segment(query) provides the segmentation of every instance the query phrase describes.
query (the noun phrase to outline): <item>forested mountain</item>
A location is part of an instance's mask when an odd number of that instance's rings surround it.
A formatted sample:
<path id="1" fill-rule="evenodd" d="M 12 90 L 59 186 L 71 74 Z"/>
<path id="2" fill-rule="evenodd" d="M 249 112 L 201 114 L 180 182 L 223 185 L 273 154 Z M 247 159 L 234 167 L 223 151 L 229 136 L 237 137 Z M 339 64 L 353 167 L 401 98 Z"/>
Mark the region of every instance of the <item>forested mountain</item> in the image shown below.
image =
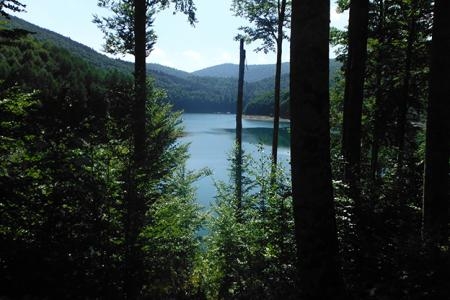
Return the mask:
<path id="1" fill-rule="evenodd" d="M 206 68 L 196 71 L 192 72 L 191 74 L 199 76 L 215 77 L 226 78 L 238 78 L 238 64 L 222 64 Z M 275 73 L 275 64 L 264 64 L 260 65 L 247 65 L 245 69 L 245 80 L 250 83 L 257 82 L 262 80 L 266 80 L 269 78 L 273 78 Z M 336 71 L 341 67 L 341 63 L 334 59 L 330 59 L 330 78 L 333 78 Z M 281 72 L 282 76 L 290 74 L 289 73 L 290 66 L 289 62 L 283 62 L 282 65 Z M 288 78 L 288 76 L 284 76 L 284 78 Z"/>
<path id="2" fill-rule="evenodd" d="M 147 64 L 148 73 L 154 78 L 156 86 L 166 90 L 169 101 L 173 104 L 175 109 L 181 109 L 188 112 L 235 112 L 235 99 L 237 92 L 237 65 L 231 64 L 225 64 L 212 67 L 190 73 L 157 64 Z M 122 72 L 131 73 L 133 69 L 133 64 L 127 61 L 111 58 L 69 38 L 32 24 L 16 17 L 11 17 L 10 26 L 27 30 L 33 33 L 32 36 L 38 40 L 52 43 L 85 60 L 89 65 L 103 69 L 116 69 Z M 244 94 L 244 100 L 245 106 L 251 108 L 245 113 L 252 114 L 271 114 L 270 104 L 273 93 L 275 65 L 250 65 L 246 67 L 245 76 L 246 82 Z M 281 86 L 283 90 L 287 90 L 289 85 L 289 63 L 284 63 L 282 69 L 283 73 Z M 330 75 L 333 79 L 335 71 L 341 65 L 334 60 L 330 60 Z M 283 110 L 282 115 L 287 116 L 287 110 Z"/>

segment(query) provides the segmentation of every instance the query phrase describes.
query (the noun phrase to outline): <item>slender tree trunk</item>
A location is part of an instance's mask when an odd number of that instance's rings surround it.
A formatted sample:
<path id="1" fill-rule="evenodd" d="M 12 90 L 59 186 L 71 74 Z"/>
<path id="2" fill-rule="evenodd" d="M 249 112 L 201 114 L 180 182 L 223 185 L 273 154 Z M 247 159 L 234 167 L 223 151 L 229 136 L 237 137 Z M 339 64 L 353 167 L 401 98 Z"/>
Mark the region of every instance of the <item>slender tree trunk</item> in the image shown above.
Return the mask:
<path id="1" fill-rule="evenodd" d="M 376 84 L 377 88 L 375 98 L 375 112 L 372 138 L 371 153 L 371 180 L 373 185 L 372 199 L 376 199 L 378 196 L 379 170 L 379 150 L 382 137 L 382 130 L 383 94 L 382 83 L 383 85 L 382 74 L 382 61 L 384 53 L 383 54 L 382 48 L 385 42 L 384 39 L 384 0 L 379 0 L 379 22 L 377 30 L 378 32 L 379 47 L 377 55 L 376 70 Z"/>
<path id="2" fill-rule="evenodd" d="M 246 53 L 244 49 L 244 39 L 240 39 L 240 54 L 239 75 L 236 116 L 236 172 L 235 177 L 237 209 L 238 217 L 241 213 L 242 201 L 242 125 L 243 103 L 244 72 L 245 66 L 245 61 Z"/>
<path id="3" fill-rule="evenodd" d="M 450 0 L 436 0 L 434 10 L 430 88 L 428 107 L 426 138 L 423 209 L 423 238 L 425 242 L 435 248 L 439 245 L 448 245 L 449 202 L 449 163 L 450 141 L 450 103 L 449 99 L 450 91 L 450 9 Z"/>
<path id="4" fill-rule="evenodd" d="M 346 70 L 346 79 L 344 97 L 344 107 L 343 126 L 342 149 L 345 164 L 344 167 L 344 177 L 350 188 L 350 197 L 354 200 L 357 207 L 360 206 L 360 195 L 359 186 L 361 155 L 361 128 L 362 110 L 364 95 L 364 87 L 365 71 L 367 51 L 369 0 L 350 1 L 349 24 L 348 56 Z"/>
<path id="5" fill-rule="evenodd" d="M 355 257 L 356 267 L 360 274 L 366 274 L 365 270 L 368 269 L 368 260 L 366 259 L 368 246 L 371 240 L 368 228 L 368 210 L 367 203 L 363 203 L 361 196 L 360 178 L 361 176 L 361 143 L 362 111 L 364 95 L 364 87 L 366 60 L 367 54 L 368 22 L 369 0 L 350 0 L 348 39 L 348 54 L 345 79 L 343 127 L 342 144 L 342 151 L 344 158 L 344 180 L 349 186 L 349 196 L 354 202 L 354 218 L 358 238 L 355 247 L 357 250 Z"/>
<path id="6" fill-rule="evenodd" d="M 281 87 L 281 77 L 282 55 L 282 47 L 284 36 L 283 25 L 284 27 L 286 4 L 286 0 L 278 1 L 278 17 L 277 40 L 276 42 L 277 46 L 277 52 L 276 67 L 275 78 L 274 101 L 274 123 L 272 145 L 272 161 L 273 165 L 272 172 L 272 177 L 274 179 L 277 162 L 277 155 L 278 143 L 279 129 L 280 109 Z"/>
<path id="7" fill-rule="evenodd" d="M 411 76 L 412 60 L 414 41 L 416 34 L 416 13 L 417 6 L 416 1 L 413 0 L 411 6 L 411 14 L 408 26 L 407 48 L 405 55 L 405 66 L 402 93 L 399 103 L 397 125 L 397 141 L 398 145 L 397 162 L 397 197 L 399 201 L 404 201 L 403 191 L 405 186 L 404 173 L 404 169 L 405 143 L 407 127 L 407 120 L 408 108 L 410 101 L 410 86 Z"/>
<path id="8" fill-rule="evenodd" d="M 375 97 L 375 110 L 373 130 L 373 135 L 371 149 L 371 168 L 370 172 L 371 180 L 374 185 L 374 190 L 378 190 L 379 176 L 379 152 L 382 136 L 382 110 L 383 100 L 382 96 L 383 92 L 381 88 L 382 84 L 382 79 L 381 66 L 377 61 L 378 67 L 377 65 L 376 75 L 377 89 Z"/>
<path id="9" fill-rule="evenodd" d="M 291 80 L 290 84 L 291 98 L 291 163 L 296 245 L 298 253 L 299 286 L 301 299 L 342 299 L 343 289 L 339 270 L 338 247 L 332 184 L 331 179 L 330 151 L 329 98 L 329 25 L 330 1 L 322 0 L 298 0 L 292 2 L 291 53 Z"/>
<path id="10" fill-rule="evenodd" d="M 143 196 L 139 191 L 139 185 L 138 178 L 146 160 L 145 154 L 146 144 L 146 122 L 145 118 L 146 114 L 145 107 L 147 94 L 146 87 L 146 0 L 134 0 L 134 25 L 135 47 L 134 51 L 135 61 L 135 69 L 134 73 L 135 83 L 135 100 L 133 106 L 133 138 L 134 142 L 133 155 L 133 161 L 130 171 L 127 195 L 127 212 L 125 244 L 126 244 L 126 255 L 125 289 L 126 299 L 131 300 L 139 299 L 143 280 L 143 257 L 138 239 L 139 234 L 142 229 L 144 223 L 145 207 Z"/>

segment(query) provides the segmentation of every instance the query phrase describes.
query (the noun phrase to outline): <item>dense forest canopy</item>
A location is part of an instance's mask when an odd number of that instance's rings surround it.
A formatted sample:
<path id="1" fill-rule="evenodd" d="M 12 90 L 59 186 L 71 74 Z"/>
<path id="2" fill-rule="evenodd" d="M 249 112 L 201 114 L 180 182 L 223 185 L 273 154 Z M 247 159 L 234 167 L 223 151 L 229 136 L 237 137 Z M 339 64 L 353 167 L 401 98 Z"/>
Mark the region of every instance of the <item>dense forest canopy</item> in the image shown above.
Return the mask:
<path id="1" fill-rule="evenodd" d="M 211 174 L 209 170 L 187 170 L 188 147 L 179 140 L 184 135 L 181 110 L 188 112 L 232 112 L 236 111 L 237 65 L 221 65 L 190 73 L 148 63 L 144 84 L 138 82 L 134 66 L 141 64 L 112 59 L 60 35 L 8 15 L 25 9 L 20 0 L 0 0 L 0 251 L 0 299 L 383 299 L 449 299 L 449 242 L 450 84 L 450 1 L 394 0 L 336 0 L 339 12 L 349 11 L 349 29 L 330 28 L 330 1 L 289 0 L 291 63 L 281 65 L 280 116 L 290 118 L 290 170 L 284 170 L 262 149 L 257 157 L 229 149 L 229 180 L 215 182 L 216 198 L 209 208 L 199 207 L 193 182 Z M 274 66 L 248 66 L 243 106 L 248 114 L 274 115 Z M 196 1 L 100 0 L 100 5 L 115 4 L 130 25 L 145 21 L 155 13 L 151 5 L 183 11 L 194 22 Z M 143 43 L 145 32 L 134 31 L 127 46 Z M 275 1 L 234 1 L 235 5 L 254 3 L 273 5 Z M 339 51 L 336 60 L 329 60 L 329 43 Z M 136 13 L 136 4 L 148 4 L 148 14 Z"/>

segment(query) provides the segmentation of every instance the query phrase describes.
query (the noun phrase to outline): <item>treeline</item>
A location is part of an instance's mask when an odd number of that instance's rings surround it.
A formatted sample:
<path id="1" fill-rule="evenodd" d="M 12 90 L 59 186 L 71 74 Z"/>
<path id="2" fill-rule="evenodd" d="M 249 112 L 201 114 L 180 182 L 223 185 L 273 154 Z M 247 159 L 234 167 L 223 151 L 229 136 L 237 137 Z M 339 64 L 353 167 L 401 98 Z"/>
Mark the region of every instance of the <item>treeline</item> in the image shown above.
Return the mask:
<path id="1" fill-rule="evenodd" d="M 250 85 L 247 85 L 247 92 L 250 96 L 244 108 L 244 113 L 251 115 L 258 115 L 273 116 L 274 104 L 274 78 L 272 76 L 268 78 L 254 82 Z M 290 82 L 289 77 L 289 72 L 286 74 L 281 74 L 281 85 L 280 114 L 282 118 L 289 118 L 290 115 L 289 110 L 290 103 L 289 102 L 289 86 Z M 329 64 L 329 85 L 332 90 L 335 86 L 340 74 L 340 70 L 342 66 L 342 60 L 330 59 Z M 288 66 L 282 64 L 285 68 Z"/>

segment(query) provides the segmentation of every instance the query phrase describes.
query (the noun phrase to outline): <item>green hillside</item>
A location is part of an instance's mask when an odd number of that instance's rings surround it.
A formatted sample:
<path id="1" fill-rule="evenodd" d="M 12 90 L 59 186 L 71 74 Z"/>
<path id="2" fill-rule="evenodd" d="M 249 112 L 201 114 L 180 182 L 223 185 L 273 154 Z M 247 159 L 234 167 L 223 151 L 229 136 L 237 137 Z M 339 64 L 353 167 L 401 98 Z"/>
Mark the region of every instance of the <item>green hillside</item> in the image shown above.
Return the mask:
<path id="1" fill-rule="evenodd" d="M 235 112 L 235 100 L 237 93 L 237 65 L 231 64 L 218 65 L 191 73 L 186 72 L 157 64 L 148 64 L 148 73 L 155 79 L 156 86 L 166 90 L 169 101 L 173 104 L 175 109 L 183 110 L 187 112 Z M 127 61 L 111 58 L 69 38 L 32 24 L 16 17 L 11 17 L 9 27 L 24 29 L 33 33 L 32 38 L 45 43 L 49 42 L 65 50 L 87 62 L 90 66 L 105 70 L 114 69 L 129 74 L 133 71 L 133 64 Z M 270 95 L 274 85 L 274 65 L 249 65 L 246 69 L 246 82 L 244 94 L 244 104 L 252 109 L 246 113 L 254 114 L 267 113 L 270 106 Z M 289 63 L 283 63 L 282 89 L 287 91 L 289 84 L 289 78 L 288 73 Z M 330 72 L 334 73 L 338 65 L 333 59 L 330 63 Z"/>

